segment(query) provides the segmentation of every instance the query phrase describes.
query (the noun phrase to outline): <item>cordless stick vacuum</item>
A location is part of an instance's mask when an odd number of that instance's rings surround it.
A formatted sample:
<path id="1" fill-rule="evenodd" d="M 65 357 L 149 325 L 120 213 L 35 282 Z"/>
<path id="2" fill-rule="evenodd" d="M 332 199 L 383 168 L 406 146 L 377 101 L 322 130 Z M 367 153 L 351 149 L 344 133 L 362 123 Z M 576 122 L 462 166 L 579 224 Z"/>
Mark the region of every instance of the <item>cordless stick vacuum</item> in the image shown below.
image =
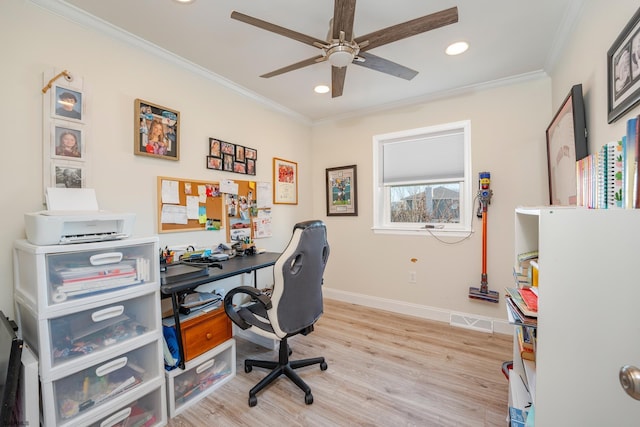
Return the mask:
<path id="1" fill-rule="evenodd" d="M 482 218 L 482 271 L 480 288 L 474 287 L 469 287 L 469 298 L 482 300 L 495 303 L 499 303 L 499 292 L 488 290 L 487 271 L 487 213 L 493 192 L 490 188 L 490 172 L 479 172 L 479 187 L 477 195 L 479 204 L 477 216 Z"/>

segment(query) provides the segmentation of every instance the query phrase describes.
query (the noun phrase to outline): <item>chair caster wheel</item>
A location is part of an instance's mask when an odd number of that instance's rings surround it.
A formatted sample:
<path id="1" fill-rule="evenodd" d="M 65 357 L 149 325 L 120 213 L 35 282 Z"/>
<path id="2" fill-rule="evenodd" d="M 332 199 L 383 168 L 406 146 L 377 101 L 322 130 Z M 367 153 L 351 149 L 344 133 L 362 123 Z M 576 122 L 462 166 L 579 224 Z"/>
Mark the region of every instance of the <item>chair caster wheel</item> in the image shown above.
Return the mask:
<path id="1" fill-rule="evenodd" d="M 326 362 L 321 362 L 320 364 L 320 368 L 323 372 L 324 371 L 328 369 L 328 366 Z"/>
<path id="2" fill-rule="evenodd" d="M 251 407 L 253 407 L 257 405 L 257 397 L 255 396 L 250 396 L 248 400 L 248 405 Z"/>
<path id="3" fill-rule="evenodd" d="M 248 365 L 245 365 L 244 368 L 245 373 L 250 373 L 252 370 L 252 366 Z"/>
<path id="4" fill-rule="evenodd" d="M 306 395 L 305 393 L 305 402 L 308 406 L 309 405 L 313 403 L 313 397 L 311 393 L 307 393 Z"/>

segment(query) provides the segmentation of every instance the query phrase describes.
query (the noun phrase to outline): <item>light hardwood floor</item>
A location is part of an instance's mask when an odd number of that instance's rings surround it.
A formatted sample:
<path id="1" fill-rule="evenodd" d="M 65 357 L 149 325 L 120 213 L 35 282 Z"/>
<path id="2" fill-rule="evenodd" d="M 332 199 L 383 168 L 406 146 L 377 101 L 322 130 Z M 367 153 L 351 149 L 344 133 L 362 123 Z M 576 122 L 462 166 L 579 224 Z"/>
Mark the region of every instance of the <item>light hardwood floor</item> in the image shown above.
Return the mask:
<path id="1" fill-rule="evenodd" d="M 282 377 L 257 395 L 258 403 L 256 407 L 248 407 L 248 392 L 268 371 L 256 367 L 251 373 L 244 373 L 244 358 L 277 359 L 277 354 L 245 340 L 237 339 L 237 376 L 232 380 L 169 422 L 169 427 L 208 426 L 418 426 L 424 427 L 455 426 L 506 426 L 508 382 L 501 371 L 502 362 L 512 358 L 512 340 L 510 336 L 472 331 L 442 323 L 382 311 L 333 300 L 325 300 L 325 312 L 310 335 L 291 338 L 292 360 L 324 355 L 329 369 L 322 372 L 317 365 L 296 370 L 311 388 L 314 399 L 312 406 L 304 404 L 304 393 L 286 378 Z"/>

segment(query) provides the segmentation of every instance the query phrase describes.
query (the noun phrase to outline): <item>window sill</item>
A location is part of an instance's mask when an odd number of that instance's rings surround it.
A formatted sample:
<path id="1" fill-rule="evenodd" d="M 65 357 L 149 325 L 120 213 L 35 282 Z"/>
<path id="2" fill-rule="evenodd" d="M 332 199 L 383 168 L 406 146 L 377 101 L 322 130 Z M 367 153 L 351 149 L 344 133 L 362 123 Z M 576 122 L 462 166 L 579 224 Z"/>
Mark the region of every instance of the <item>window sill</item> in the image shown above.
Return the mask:
<path id="1" fill-rule="evenodd" d="M 461 229 L 453 230 L 441 229 L 409 228 L 400 228 L 378 227 L 372 227 L 373 234 L 396 235 L 430 236 L 435 236 L 442 237 L 440 236 L 459 237 L 467 237 L 474 230 L 465 230 Z"/>

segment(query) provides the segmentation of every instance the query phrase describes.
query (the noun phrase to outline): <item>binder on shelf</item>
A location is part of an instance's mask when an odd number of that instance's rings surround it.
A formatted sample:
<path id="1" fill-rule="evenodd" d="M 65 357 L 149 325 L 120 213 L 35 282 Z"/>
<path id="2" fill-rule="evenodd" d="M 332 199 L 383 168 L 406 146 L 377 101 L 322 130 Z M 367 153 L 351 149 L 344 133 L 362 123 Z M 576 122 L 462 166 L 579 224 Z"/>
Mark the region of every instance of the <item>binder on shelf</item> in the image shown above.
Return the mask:
<path id="1" fill-rule="evenodd" d="M 623 192 L 622 188 L 623 176 L 623 151 L 622 140 L 606 143 L 605 145 L 607 156 L 606 170 L 607 188 L 605 208 L 623 208 Z"/>
<path id="2" fill-rule="evenodd" d="M 638 147 L 639 143 L 638 126 L 638 117 L 632 117 L 627 121 L 626 138 L 624 173 L 624 185 L 625 207 L 628 208 L 632 208 L 636 207 L 636 190 L 638 186 L 637 179 L 637 173 Z"/>

